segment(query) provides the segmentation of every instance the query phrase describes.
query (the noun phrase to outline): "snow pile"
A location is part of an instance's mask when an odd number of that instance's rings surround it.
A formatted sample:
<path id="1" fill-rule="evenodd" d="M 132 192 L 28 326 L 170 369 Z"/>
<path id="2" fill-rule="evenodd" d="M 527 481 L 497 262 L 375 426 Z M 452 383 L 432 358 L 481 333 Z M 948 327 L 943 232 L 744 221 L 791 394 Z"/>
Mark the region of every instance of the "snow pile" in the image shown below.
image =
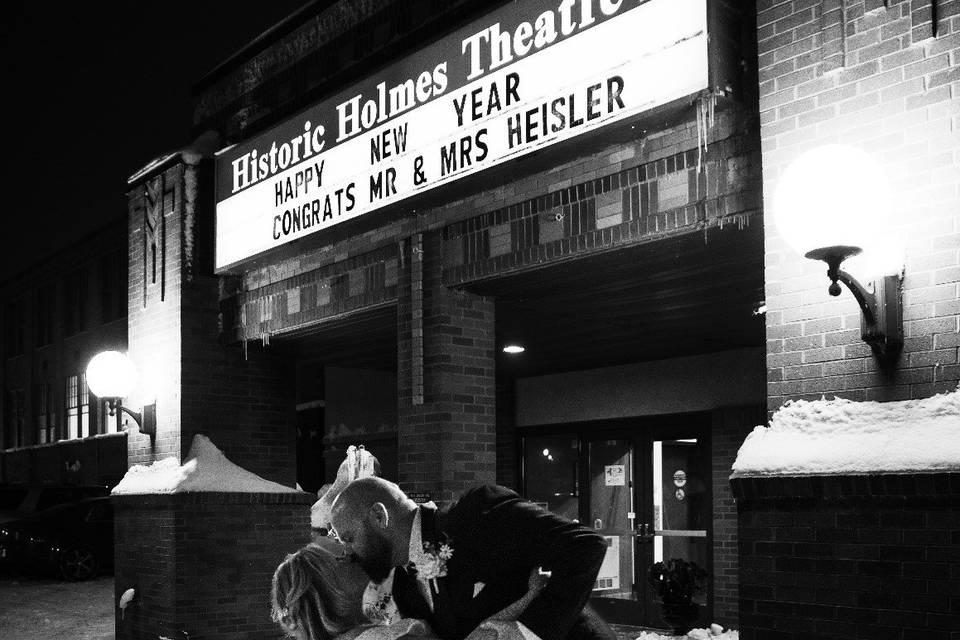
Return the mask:
<path id="1" fill-rule="evenodd" d="M 197 492 L 285 493 L 297 490 L 264 479 L 232 463 L 206 436 L 198 434 L 194 438 L 186 462 L 181 466 L 175 457 L 162 459 L 150 465 L 136 465 L 130 468 L 121 481 L 112 491 L 112 495 Z"/>
<path id="2" fill-rule="evenodd" d="M 912 472 L 936 472 L 960 470 L 960 387 L 954 391 L 924 399 L 892 402 L 858 402 L 842 399 L 788 402 L 774 414 L 769 427 L 757 426 L 746 438 L 733 465 L 733 477 L 784 475 L 790 476 Z"/>
<path id="3" fill-rule="evenodd" d="M 684 636 L 675 636 L 671 634 L 662 634 L 654 632 L 643 632 L 638 636 L 636 640 L 677 640 L 677 638 L 684 638 L 690 640 L 739 640 L 739 636 L 738 631 L 733 630 L 723 631 L 721 626 L 713 624 L 709 629 L 692 629 Z"/>

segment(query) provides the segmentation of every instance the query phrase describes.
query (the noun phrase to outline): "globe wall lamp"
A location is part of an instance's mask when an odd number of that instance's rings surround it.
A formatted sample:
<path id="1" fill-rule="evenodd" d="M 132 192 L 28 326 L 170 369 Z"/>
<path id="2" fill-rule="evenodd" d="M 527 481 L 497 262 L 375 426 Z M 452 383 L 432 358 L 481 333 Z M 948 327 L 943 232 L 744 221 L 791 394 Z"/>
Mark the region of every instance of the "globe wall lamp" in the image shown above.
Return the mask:
<path id="1" fill-rule="evenodd" d="M 839 297 L 842 283 L 850 290 L 861 310 L 861 338 L 869 344 L 881 363 L 892 364 L 903 347 L 901 291 L 902 252 L 885 235 L 889 229 L 891 195 L 881 167 L 871 156 L 853 147 L 842 145 L 826 145 L 803 153 L 787 167 L 778 184 L 774 204 L 774 219 L 784 240 L 806 258 L 825 261 L 830 282 L 828 294 Z M 870 282 L 865 286 L 840 266 L 847 260 L 862 255 L 862 265 L 870 275 Z"/>
<path id="2" fill-rule="evenodd" d="M 114 416 L 117 410 L 127 414 L 138 425 L 140 432 L 154 437 L 156 432 L 156 417 L 155 404 L 144 405 L 142 413 L 135 412 L 122 405 L 122 401 L 136 386 L 138 378 L 137 371 L 133 363 L 126 354 L 115 351 L 104 351 L 91 358 L 86 370 L 86 378 L 89 389 L 97 396 L 106 401 L 110 416 Z"/>

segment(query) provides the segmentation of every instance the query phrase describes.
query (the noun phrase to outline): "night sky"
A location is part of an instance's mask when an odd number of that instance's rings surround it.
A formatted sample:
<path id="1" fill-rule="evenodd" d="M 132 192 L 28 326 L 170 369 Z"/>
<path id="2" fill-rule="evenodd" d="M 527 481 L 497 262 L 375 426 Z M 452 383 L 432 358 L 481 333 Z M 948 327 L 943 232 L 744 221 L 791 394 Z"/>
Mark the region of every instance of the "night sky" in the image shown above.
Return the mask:
<path id="1" fill-rule="evenodd" d="M 0 237 L 0 282 L 83 236 L 126 213 L 126 178 L 156 156 L 191 142 L 191 86 L 227 57 L 308 0 L 272 0 L 268 2 L 194 1 L 57 3 L 15 0 L 5 3 L 0 25 L 4 82 L 2 94 L 5 116 L 2 181 L 4 193 Z"/>

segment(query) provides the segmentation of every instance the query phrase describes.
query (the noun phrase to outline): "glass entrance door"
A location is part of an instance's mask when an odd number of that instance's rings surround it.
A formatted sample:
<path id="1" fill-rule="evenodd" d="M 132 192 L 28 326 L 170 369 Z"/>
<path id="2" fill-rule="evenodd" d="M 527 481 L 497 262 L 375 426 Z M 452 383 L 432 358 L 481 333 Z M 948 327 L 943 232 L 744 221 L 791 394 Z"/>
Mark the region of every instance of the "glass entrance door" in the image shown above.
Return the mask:
<path id="1" fill-rule="evenodd" d="M 660 627 L 664 626 L 647 577 L 652 564 L 678 557 L 692 562 L 709 571 L 711 519 L 710 457 L 705 428 L 700 420 L 671 418 L 662 420 L 617 421 L 615 429 L 610 423 L 583 425 L 575 432 L 524 436 L 524 490 L 527 497 L 566 517 L 576 519 L 598 531 L 606 539 L 607 553 L 599 572 L 591 601 L 600 614 L 611 623 Z M 710 615 L 710 593 L 699 594 L 697 601 L 706 605 L 703 619 Z"/>

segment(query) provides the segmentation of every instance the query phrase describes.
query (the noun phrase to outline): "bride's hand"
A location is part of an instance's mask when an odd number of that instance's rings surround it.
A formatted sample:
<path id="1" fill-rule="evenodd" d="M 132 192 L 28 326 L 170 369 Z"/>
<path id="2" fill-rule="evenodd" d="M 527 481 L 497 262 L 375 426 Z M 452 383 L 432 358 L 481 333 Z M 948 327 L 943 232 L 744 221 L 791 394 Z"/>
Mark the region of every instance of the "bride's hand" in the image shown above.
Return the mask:
<path id="1" fill-rule="evenodd" d="M 540 567 L 536 567 L 532 569 L 528 578 L 528 591 L 538 592 L 544 588 L 549 580 L 550 576 L 550 572 L 542 573 Z"/>

